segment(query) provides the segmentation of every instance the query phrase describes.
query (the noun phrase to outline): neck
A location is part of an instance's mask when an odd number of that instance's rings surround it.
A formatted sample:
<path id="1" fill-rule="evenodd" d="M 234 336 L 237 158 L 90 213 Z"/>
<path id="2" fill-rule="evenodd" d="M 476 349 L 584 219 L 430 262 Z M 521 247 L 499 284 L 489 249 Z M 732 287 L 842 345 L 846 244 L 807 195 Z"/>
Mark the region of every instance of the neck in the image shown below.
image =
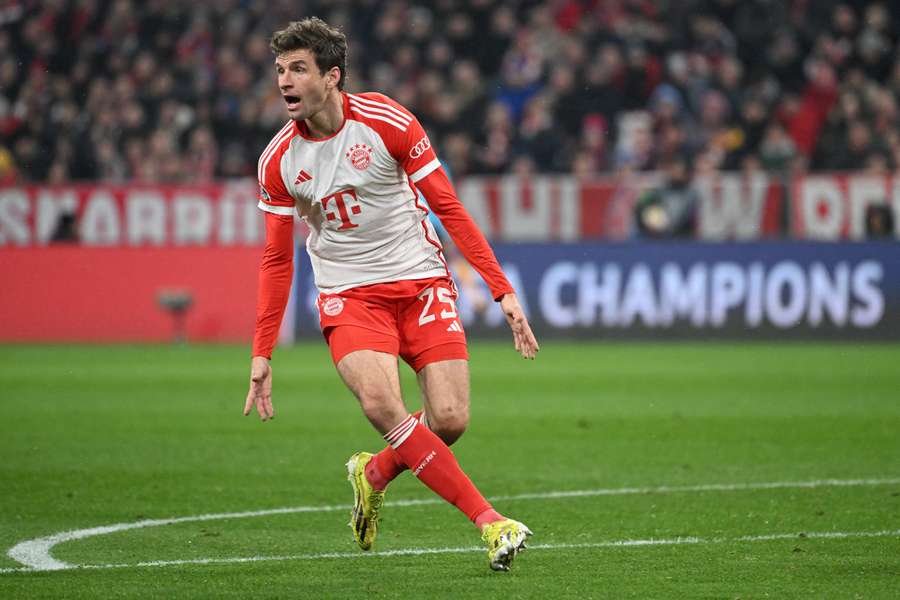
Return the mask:
<path id="1" fill-rule="evenodd" d="M 343 107 L 343 99 L 339 90 L 335 88 L 330 92 L 322 109 L 305 120 L 307 126 L 312 137 L 327 137 L 333 135 L 339 130 L 342 125 L 344 120 Z"/>

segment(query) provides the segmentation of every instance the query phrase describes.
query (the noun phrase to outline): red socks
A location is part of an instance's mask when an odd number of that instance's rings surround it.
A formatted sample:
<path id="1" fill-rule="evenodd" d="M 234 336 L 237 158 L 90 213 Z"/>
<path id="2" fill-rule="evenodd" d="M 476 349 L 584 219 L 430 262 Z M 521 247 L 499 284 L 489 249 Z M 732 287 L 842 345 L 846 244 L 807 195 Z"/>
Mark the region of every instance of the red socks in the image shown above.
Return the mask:
<path id="1" fill-rule="evenodd" d="M 372 457 L 365 467 L 365 476 L 374 489 L 381 491 L 385 490 L 388 484 L 402 472 L 407 467 L 397 462 L 399 458 L 392 448 L 388 447 Z M 388 472 L 388 476 L 383 474 Z"/>
<path id="2" fill-rule="evenodd" d="M 384 490 L 390 482 L 407 469 L 406 465 L 394 449 L 389 444 L 380 452 L 376 454 L 370 462 L 366 465 L 365 472 L 366 478 L 376 490 Z M 427 426 L 422 409 L 411 415 Z"/>
<path id="3" fill-rule="evenodd" d="M 474 520 L 475 525 L 480 529 L 482 529 L 487 525 L 496 521 L 502 520 L 506 518 L 492 508 L 490 508 L 479 514 Z"/>
<path id="4" fill-rule="evenodd" d="M 458 508 L 472 521 L 480 526 L 502 518 L 491 506 L 461 469 L 451 451 L 441 439 L 419 422 L 414 415 L 410 415 L 384 436 L 390 447 L 381 452 L 371 461 L 370 465 L 391 449 L 402 462 L 404 466 L 410 468 L 414 475 L 445 500 Z M 376 466 L 379 471 L 386 459 L 378 459 Z M 386 479 L 387 473 L 381 471 L 382 478 Z M 368 466 L 366 472 L 368 478 L 369 472 Z M 375 486 L 375 482 L 368 480 Z"/>

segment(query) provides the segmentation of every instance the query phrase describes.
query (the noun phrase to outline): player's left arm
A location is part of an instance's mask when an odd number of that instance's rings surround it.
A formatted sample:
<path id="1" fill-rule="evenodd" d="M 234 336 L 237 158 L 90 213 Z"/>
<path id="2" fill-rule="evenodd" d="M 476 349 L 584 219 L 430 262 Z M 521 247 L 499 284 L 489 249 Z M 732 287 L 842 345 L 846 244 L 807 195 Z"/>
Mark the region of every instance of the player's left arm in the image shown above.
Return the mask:
<path id="1" fill-rule="evenodd" d="M 447 230 L 451 238 L 466 259 L 482 277 L 488 286 L 494 300 L 499 302 L 513 333 L 516 350 L 525 358 L 534 358 L 539 346 L 516 296 L 514 289 L 504 274 L 489 244 L 458 198 L 432 147 L 429 139 L 418 119 L 403 107 L 389 98 L 379 94 L 372 94 L 369 99 L 388 104 L 394 113 L 399 116 L 401 127 L 383 127 L 383 138 L 389 151 L 408 176 L 411 183 L 423 192 L 430 206 Z"/>
<path id="2" fill-rule="evenodd" d="M 458 198 L 449 179 L 442 167 L 439 167 L 418 181 L 417 185 L 427 199 L 430 206 L 447 230 L 451 238 L 466 259 L 479 273 L 487 284 L 495 301 L 499 301 L 501 308 L 512 331 L 516 350 L 525 358 L 533 359 L 539 350 L 539 346 L 513 288 L 506 277 L 486 239 Z"/>

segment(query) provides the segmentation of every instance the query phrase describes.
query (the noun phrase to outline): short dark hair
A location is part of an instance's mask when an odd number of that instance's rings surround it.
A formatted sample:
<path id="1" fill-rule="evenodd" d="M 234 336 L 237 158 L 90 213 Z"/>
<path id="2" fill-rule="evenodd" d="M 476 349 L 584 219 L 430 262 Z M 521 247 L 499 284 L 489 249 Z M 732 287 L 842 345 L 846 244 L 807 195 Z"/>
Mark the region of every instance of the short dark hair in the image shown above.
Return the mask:
<path id="1" fill-rule="evenodd" d="M 310 17 L 297 21 L 290 22 L 286 28 L 274 33 L 270 41 L 270 48 L 276 56 L 293 50 L 306 49 L 312 52 L 315 56 L 316 64 L 323 75 L 333 67 L 338 67 L 341 73 L 338 89 L 343 90 L 347 74 L 346 62 L 348 45 L 346 36 L 340 29 L 330 26 L 322 20 L 316 17 Z"/>

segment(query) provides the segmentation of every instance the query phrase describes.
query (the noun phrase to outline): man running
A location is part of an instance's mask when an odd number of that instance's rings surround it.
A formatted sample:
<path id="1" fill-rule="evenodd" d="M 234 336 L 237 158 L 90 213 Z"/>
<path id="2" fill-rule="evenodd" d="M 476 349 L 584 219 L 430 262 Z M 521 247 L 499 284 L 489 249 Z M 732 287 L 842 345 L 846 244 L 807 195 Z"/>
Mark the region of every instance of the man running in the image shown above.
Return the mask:
<path id="1" fill-rule="evenodd" d="M 266 212 L 266 246 L 260 268 L 256 331 L 253 344 L 250 387 L 243 414 L 255 407 L 264 421 L 272 417 L 270 358 L 292 283 L 293 219 L 296 213 L 310 226 L 307 248 L 320 294 L 317 301 L 321 328 L 340 376 L 359 401 L 364 414 L 389 444 L 379 454 L 355 453 L 346 464 L 355 499 L 350 524 L 359 547 L 369 551 L 375 539 L 385 488 L 407 468 L 428 487 L 459 509 L 480 529 L 493 570 L 507 570 L 531 532 L 524 524 L 497 513 L 461 469 L 448 446 L 459 438 L 469 422 L 469 377 L 466 338 L 455 308 L 457 292 L 426 210 L 416 198 L 419 189 L 469 263 L 481 274 L 511 327 L 515 348 L 523 357 L 533 359 L 539 347 L 512 288 L 485 239 L 459 201 L 420 123 L 410 112 L 386 96 L 376 93 L 345 93 L 347 41 L 343 33 L 317 18 L 306 18 L 274 34 L 271 41 L 278 83 L 290 118 L 261 155 L 258 166 L 260 208 Z M 424 399 L 422 410 L 410 415 L 401 397 L 397 356 L 414 368 Z"/>

